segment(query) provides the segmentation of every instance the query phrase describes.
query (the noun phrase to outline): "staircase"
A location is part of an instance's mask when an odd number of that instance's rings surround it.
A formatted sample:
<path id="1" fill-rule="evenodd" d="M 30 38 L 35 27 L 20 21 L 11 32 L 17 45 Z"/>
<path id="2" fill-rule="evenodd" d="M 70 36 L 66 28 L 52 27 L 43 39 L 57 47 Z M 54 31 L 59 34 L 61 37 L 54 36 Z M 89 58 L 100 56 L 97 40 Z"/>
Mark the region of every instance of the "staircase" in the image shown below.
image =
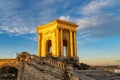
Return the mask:
<path id="1" fill-rule="evenodd" d="M 57 61 L 55 61 L 44 59 L 40 59 L 37 57 L 38 58 L 34 58 L 28 61 L 24 61 L 24 64 L 21 64 L 25 66 L 24 67 L 22 75 L 22 80 L 64 80 L 64 75 L 65 69 L 54 64 L 57 64 Z M 51 61 L 55 63 L 52 64 L 47 61 Z M 39 59 L 37 62 L 36 59 Z"/>
<path id="2" fill-rule="evenodd" d="M 79 77 L 79 76 L 73 74 L 73 66 L 72 68 L 71 64 L 62 63 L 65 61 L 61 61 L 55 58 L 50 57 L 40 58 L 39 57 L 35 55 L 31 55 L 25 52 L 24 52 L 20 54 L 19 53 L 18 59 L 20 66 L 18 72 L 18 79 L 16 80 L 82 80 Z"/>

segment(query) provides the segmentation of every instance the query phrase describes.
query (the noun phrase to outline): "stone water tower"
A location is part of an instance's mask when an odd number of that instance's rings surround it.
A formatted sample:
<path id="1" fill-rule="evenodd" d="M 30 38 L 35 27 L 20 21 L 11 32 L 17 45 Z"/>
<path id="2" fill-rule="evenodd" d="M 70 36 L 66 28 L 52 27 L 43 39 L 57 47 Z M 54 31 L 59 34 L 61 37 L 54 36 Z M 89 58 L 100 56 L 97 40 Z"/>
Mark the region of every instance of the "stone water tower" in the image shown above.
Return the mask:
<path id="1" fill-rule="evenodd" d="M 70 58 L 77 57 L 76 42 L 76 31 L 77 25 L 73 23 L 58 19 L 54 21 L 47 24 L 41 25 L 43 26 L 39 26 L 37 27 L 38 35 L 38 56 L 41 57 L 45 57 L 50 56 L 50 55 L 54 57 L 65 56 L 66 58 Z"/>

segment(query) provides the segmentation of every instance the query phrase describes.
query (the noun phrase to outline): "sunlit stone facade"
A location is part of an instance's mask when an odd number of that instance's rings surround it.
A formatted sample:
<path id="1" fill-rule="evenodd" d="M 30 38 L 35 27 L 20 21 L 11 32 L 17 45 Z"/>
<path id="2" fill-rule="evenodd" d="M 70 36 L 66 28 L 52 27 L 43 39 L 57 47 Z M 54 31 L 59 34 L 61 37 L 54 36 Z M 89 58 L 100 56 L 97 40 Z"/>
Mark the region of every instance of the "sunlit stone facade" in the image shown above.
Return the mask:
<path id="1" fill-rule="evenodd" d="M 77 57 L 76 44 L 76 31 L 77 25 L 73 23 L 58 19 L 54 21 L 47 24 L 41 25 L 43 26 L 39 26 L 37 27 L 38 35 L 38 56 L 41 57 L 53 56 L 54 57 L 65 56 L 66 58 Z"/>

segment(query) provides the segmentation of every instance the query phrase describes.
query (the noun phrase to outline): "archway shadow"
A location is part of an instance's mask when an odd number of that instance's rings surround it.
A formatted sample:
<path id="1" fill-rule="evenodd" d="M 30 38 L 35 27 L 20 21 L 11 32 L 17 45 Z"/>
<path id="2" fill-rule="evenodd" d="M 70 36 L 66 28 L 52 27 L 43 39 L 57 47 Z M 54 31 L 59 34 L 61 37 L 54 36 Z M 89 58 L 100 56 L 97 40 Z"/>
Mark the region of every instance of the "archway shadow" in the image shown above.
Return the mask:
<path id="1" fill-rule="evenodd" d="M 17 80 L 18 71 L 19 70 L 14 67 L 6 66 L 1 68 L 0 69 L 0 80 L 2 79 L 3 80 Z"/>

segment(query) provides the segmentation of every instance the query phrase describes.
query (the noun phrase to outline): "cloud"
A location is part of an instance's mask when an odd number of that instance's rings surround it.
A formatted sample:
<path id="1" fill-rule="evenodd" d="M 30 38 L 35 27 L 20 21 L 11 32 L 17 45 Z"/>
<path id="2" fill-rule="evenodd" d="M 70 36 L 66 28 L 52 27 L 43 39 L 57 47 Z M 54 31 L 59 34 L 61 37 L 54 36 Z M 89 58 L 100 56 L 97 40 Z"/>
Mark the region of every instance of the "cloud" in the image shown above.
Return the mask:
<path id="1" fill-rule="evenodd" d="M 39 0 L 32 2 L 34 0 L 30 0 L 30 2 L 27 2 L 23 0 L 19 1 L 20 0 L 12 1 L 6 0 L 8 1 L 1 0 L 0 3 L 0 12 L 1 10 L 0 17 L 0 32 L 4 32 L 2 33 L 11 35 L 15 34 L 13 35 L 20 34 L 18 35 L 32 34 L 36 34 L 36 27 L 39 25 L 41 25 L 51 21 L 55 19 L 56 18 L 57 18 L 56 14 L 56 10 L 58 9 L 54 8 L 55 6 L 55 0 L 45 0 L 39 1 Z M 63 0 L 56 2 L 58 3 L 62 3 L 60 2 Z"/>
<path id="2" fill-rule="evenodd" d="M 56 9 L 54 4 L 55 2 L 55 0 L 45 0 L 39 1 L 39 0 L 32 2 L 34 0 L 29 0 L 31 1 L 27 2 L 23 0 L 20 1 L 18 0 L 11 1 L 7 0 L 8 1 L 1 0 L 0 3 L 0 12 L 1 10 L 0 17 L 0 34 L 7 34 L 11 36 L 24 36 L 25 39 L 29 39 L 35 41 L 37 41 L 37 36 L 33 36 L 31 35 L 35 35 L 37 34 L 36 27 L 39 25 L 41 25 L 51 21 L 58 17 L 56 17 L 56 13 L 55 13 L 57 9 Z M 58 2 L 56 3 L 61 3 L 62 0 Z M 26 35 L 26 34 L 30 34 L 31 36 Z"/>
<path id="3" fill-rule="evenodd" d="M 60 19 L 67 20 L 75 23 L 79 25 L 77 29 L 78 30 L 77 39 L 79 43 L 82 43 L 82 41 L 88 41 L 97 40 L 104 37 L 116 36 L 120 36 L 120 16 L 119 11 L 120 7 L 118 3 L 119 0 L 113 0 L 115 1 L 107 0 L 92 0 L 92 1 L 86 4 L 78 9 L 79 13 L 76 13 L 81 15 L 83 16 L 74 17 L 69 15 L 65 16 L 60 16 Z"/>
<path id="4" fill-rule="evenodd" d="M 93 0 L 83 8 L 82 7 L 82 11 L 81 9 L 83 15 L 87 15 L 94 14 L 92 15 L 97 14 L 101 13 L 102 9 L 106 9 L 112 5 L 113 3 L 113 1 L 109 0 Z"/>
<path id="5" fill-rule="evenodd" d="M 58 7 L 55 5 L 58 4 L 64 4 L 62 3 L 64 0 L 59 1 L 53 0 L 46 0 L 38 1 L 40 0 L 35 1 L 31 0 L 28 2 L 27 2 L 23 0 L 19 1 L 20 0 L 15 0 L 11 1 L 7 0 L 8 1 L 1 0 L 0 3 L 0 12 L 1 10 L 0 17 L 0 32 L 3 32 L 4 34 L 15 35 L 33 34 L 36 34 L 36 27 L 39 25 L 41 25 L 51 21 L 57 18 L 57 15 L 58 11 L 57 13 Z M 56 4 L 54 4 L 55 2 Z"/>
<path id="6" fill-rule="evenodd" d="M 66 20 L 66 21 L 70 21 L 70 16 L 60 16 L 59 19 Z"/>
<path id="7" fill-rule="evenodd" d="M 77 2 L 78 1 L 70 1 L 70 2 L 62 0 L 58 1 L 54 0 L 46 0 L 38 1 L 40 0 L 35 1 L 31 0 L 28 2 L 27 2 L 23 0 L 20 1 L 18 0 L 11 1 L 7 0 L 8 1 L 1 0 L 0 3 L 0 12 L 1 10 L 0 17 L 0 33 L 5 34 L 13 35 L 18 36 L 28 34 L 36 34 L 36 26 L 41 25 L 54 20 L 54 19 L 59 18 L 65 20 L 71 21 L 79 25 L 78 30 L 78 35 L 83 36 L 85 36 L 81 38 L 96 38 L 108 36 L 115 36 L 119 35 L 120 29 L 119 24 L 120 26 L 120 17 L 119 13 L 120 11 L 119 0 L 113 0 L 115 1 L 107 0 L 97 0 L 85 1 L 81 0 Z M 73 6 L 74 5 L 76 6 Z M 86 34 L 83 34 L 84 33 Z"/>
<path id="8" fill-rule="evenodd" d="M 35 41 L 35 42 L 38 41 L 37 35 L 36 34 L 32 34 L 32 35 L 23 36 L 23 38 L 30 40 Z"/>
<path id="9" fill-rule="evenodd" d="M 80 17 L 73 17 L 69 15 L 67 16 L 62 16 L 59 18 L 67 20 L 74 22 L 79 25 L 78 28 L 78 33 L 79 37 L 77 38 L 82 39 L 87 39 L 87 40 L 100 38 L 104 37 L 115 36 L 120 36 L 120 15 L 118 11 L 119 11 L 120 5 L 116 3 L 120 2 L 118 1 L 120 0 L 113 0 L 115 1 L 107 0 L 92 0 L 92 1 L 83 6 L 83 7 L 79 9 L 78 8 L 79 12 L 78 14 L 82 14 L 84 16 Z"/>
<path id="10" fill-rule="evenodd" d="M 78 29 L 81 31 L 87 31 L 89 30 L 91 35 L 90 37 L 98 38 L 100 37 L 115 36 L 120 36 L 120 15 L 118 14 L 117 13 L 117 8 L 115 12 L 111 12 L 114 8 L 116 5 L 119 9 L 120 7 L 120 6 L 118 7 L 119 6 L 114 4 L 117 3 L 117 0 L 116 1 L 106 0 L 93 0 L 93 1 L 89 3 L 89 4 L 84 7 L 82 11 L 83 15 L 87 15 L 81 19 L 76 20 L 76 23 L 80 24 L 79 25 Z M 105 13 L 104 10 L 104 9 L 107 9 Z M 90 15 L 93 14 L 95 15 Z"/>
<path id="11" fill-rule="evenodd" d="M 30 40 L 37 41 L 37 36 L 33 37 L 25 37 L 25 38 Z"/>
<path id="12" fill-rule="evenodd" d="M 36 33 L 36 29 L 32 28 L 33 29 L 30 29 L 26 27 L 19 27 L 13 26 L 15 27 L 7 26 L 0 26 L 0 30 L 4 32 L 1 33 L 4 33 L 12 35 L 16 35 L 16 34 L 18 35 L 29 34 L 27 33 L 32 34 Z"/>
<path id="13" fill-rule="evenodd" d="M 52 21 L 57 18 L 58 18 L 58 16 L 62 14 L 63 15 L 68 11 L 71 9 L 69 8 L 73 2 L 74 4 L 77 2 L 72 1 L 68 3 L 67 1 L 62 0 L 58 1 L 54 0 L 43 0 L 41 1 L 37 0 L 35 1 L 31 0 L 28 2 L 27 2 L 23 0 L 15 0 L 11 1 L 7 0 L 8 1 L 1 0 L 0 3 L 0 12 L 1 10 L 0 17 L 0 31 L 3 31 L 5 35 L 6 33 L 13 34 L 17 34 L 22 35 L 30 33 L 30 34 L 33 33 L 33 34 L 36 33 L 36 26 L 47 23 L 48 22 Z M 58 5 L 60 6 L 57 6 Z M 68 10 L 65 10 L 66 9 Z"/>

